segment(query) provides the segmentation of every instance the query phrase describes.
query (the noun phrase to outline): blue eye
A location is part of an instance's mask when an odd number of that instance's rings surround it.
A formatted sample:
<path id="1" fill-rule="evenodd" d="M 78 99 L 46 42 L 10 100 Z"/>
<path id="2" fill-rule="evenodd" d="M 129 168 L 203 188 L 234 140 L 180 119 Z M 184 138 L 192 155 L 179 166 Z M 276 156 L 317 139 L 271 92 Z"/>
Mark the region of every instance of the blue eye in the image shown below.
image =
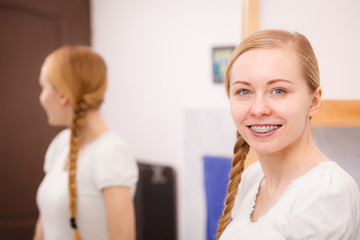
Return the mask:
<path id="1" fill-rule="evenodd" d="M 241 95 L 249 95 L 252 93 L 250 91 L 243 89 L 237 92 Z"/>
<path id="2" fill-rule="evenodd" d="M 276 89 L 272 91 L 273 94 L 280 95 L 286 93 L 286 91 L 282 89 Z"/>

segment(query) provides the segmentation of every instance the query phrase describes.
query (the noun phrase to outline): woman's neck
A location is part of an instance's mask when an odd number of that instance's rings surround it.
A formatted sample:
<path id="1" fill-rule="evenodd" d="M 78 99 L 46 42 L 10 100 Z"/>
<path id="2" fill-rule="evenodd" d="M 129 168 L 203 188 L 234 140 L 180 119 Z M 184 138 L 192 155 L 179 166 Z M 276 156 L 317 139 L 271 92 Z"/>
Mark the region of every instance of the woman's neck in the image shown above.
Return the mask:
<path id="1" fill-rule="evenodd" d="M 309 130 L 297 141 L 291 144 L 287 147 L 278 152 L 273 153 L 269 154 L 257 154 L 262 167 L 266 181 L 267 188 L 275 190 L 282 186 L 286 186 L 292 182 L 295 179 L 303 175 L 315 166 L 320 162 L 329 160 L 317 147 L 313 141 Z"/>
<path id="2" fill-rule="evenodd" d="M 94 109 L 87 111 L 85 115 L 85 121 L 81 133 L 81 139 L 82 144 L 81 145 L 81 149 L 85 148 L 86 146 L 96 139 L 101 135 L 106 132 L 110 130 L 109 129 L 107 125 L 101 115 L 99 110 L 97 109 Z"/>

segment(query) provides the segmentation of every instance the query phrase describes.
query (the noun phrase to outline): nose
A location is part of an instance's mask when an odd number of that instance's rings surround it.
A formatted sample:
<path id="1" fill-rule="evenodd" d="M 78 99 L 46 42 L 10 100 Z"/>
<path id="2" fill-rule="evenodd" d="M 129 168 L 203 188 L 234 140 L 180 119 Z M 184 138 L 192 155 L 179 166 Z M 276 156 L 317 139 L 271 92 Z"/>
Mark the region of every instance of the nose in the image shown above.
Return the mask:
<path id="1" fill-rule="evenodd" d="M 268 103 L 264 97 L 260 96 L 256 96 L 254 99 L 254 100 L 251 107 L 251 114 L 257 117 L 265 115 L 269 115 L 271 113 L 271 109 Z"/>

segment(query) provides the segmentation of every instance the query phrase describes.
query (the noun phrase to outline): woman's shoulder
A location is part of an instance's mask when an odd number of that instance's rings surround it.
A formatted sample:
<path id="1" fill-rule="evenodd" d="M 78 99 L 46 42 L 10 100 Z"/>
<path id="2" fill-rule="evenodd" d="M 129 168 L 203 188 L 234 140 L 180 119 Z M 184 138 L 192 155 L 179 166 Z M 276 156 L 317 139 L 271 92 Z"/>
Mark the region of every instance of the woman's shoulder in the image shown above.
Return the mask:
<path id="1" fill-rule="evenodd" d="M 256 161 L 246 168 L 242 175 L 242 181 L 250 181 L 250 182 L 256 179 L 261 178 L 262 178 L 264 174 L 263 173 L 260 162 L 258 161 Z"/>
<path id="2" fill-rule="evenodd" d="M 88 148 L 87 151 L 87 156 L 91 155 L 90 156 L 96 164 L 103 164 L 106 162 L 113 164 L 116 162 L 123 164 L 125 162 L 136 162 L 129 146 L 124 139 L 120 137 L 117 133 L 110 131 L 102 133 Z"/>
<path id="3" fill-rule="evenodd" d="M 337 192 L 352 191 L 358 192 L 359 188 L 353 177 L 348 173 L 334 161 L 327 161 L 317 164 L 319 165 L 315 167 L 310 180 L 317 184 L 313 185 L 316 187 L 317 185 L 318 190 L 323 189 L 328 189 L 333 193 Z"/>
<path id="4" fill-rule="evenodd" d="M 70 137 L 70 133 L 71 133 L 70 129 L 66 128 L 67 129 L 64 129 L 57 134 L 51 142 L 49 146 L 49 148 L 55 147 L 58 146 L 62 146 L 66 143 L 67 144 L 69 144 Z"/>
<path id="5" fill-rule="evenodd" d="M 360 195 L 359 188 L 357 184 L 350 174 L 349 174 L 335 162 L 329 161 L 320 163 L 306 174 L 298 179 L 293 184 L 295 197 L 293 206 L 299 209 L 304 208 L 312 209 L 312 206 L 322 205 L 321 210 L 325 207 L 329 209 L 339 209 L 340 205 L 345 208 L 345 207 L 350 209 L 356 208 L 358 212 L 360 205 Z"/>
<path id="6" fill-rule="evenodd" d="M 119 135 L 114 132 L 109 131 L 102 134 L 92 145 L 92 150 L 86 153 L 91 156 L 91 169 L 96 186 L 100 189 L 110 186 L 128 186 L 132 189 L 132 193 L 134 193 L 135 185 L 138 178 L 138 171 L 136 161 L 128 145 Z"/>
<path id="7" fill-rule="evenodd" d="M 288 223 L 288 230 L 293 233 L 298 231 L 299 228 L 304 230 L 297 233 L 303 237 L 300 239 L 308 239 L 309 236 L 320 236 L 316 239 L 358 239 L 353 237 L 360 233 L 360 196 L 359 189 L 354 179 L 343 169 L 336 163 L 336 162 L 329 161 L 320 163 L 306 174 L 293 183 L 293 190 L 291 194 L 294 198 L 290 206 L 289 212 L 290 216 Z M 322 231 L 315 231 L 320 229 Z"/>
<path id="8" fill-rule="evenodd" d="M 241 177 L 241 181 L 238 187 L 238 191 L 235 200 L 234 206 L 232 210 L 232 218 L 236 218 L 242 214 L 240 213 L 239 212 L 239 208 L 240 209 L 244 202 L 248 202 L 253 201 L 253 197 L 257 196 L 256 195 L 255 193 L 257 190 L 259 185 L 258 184 L 261 180 L 263 177 L 263 172 L 260 164 L 258 160 L 246 168 Z"/>
<path id="9" fill-rule="evenodd" d="M 94 141 L 93 146 L 94 151 L 103 153 L 104 152 L 109 152 L 121 150 L 124 151 L 129 151 L 129 147 L 125 140 L 116 133 L 112 131 L 108 131 L 103 133 Z"/>
<path id="10" fill-rule="evenodd" d="M 243 195 L 243 194 L 248 192 L 252 189 L 257 189 L 258 187 L 257 183 L 259 183 L 263 177 L 264 175 L 259 161 L 256 161 L 246 168 L 242 175 L 240 185 L 239 183 L 238 195 Z"/>
<path id="11" fill-rule="evenodd" d="M 54 137 L 54 138 L 49 145 L 49 146 L 45 155 L 45 159 L 44 168 L 45 172 L 49 171 L 52 167 L 53 166 L 55 161 L 60 158 L 61 153 L 67 152 L 69 148 L 70 136 L 70 129 L 65 129 L 61 131 Z"/>

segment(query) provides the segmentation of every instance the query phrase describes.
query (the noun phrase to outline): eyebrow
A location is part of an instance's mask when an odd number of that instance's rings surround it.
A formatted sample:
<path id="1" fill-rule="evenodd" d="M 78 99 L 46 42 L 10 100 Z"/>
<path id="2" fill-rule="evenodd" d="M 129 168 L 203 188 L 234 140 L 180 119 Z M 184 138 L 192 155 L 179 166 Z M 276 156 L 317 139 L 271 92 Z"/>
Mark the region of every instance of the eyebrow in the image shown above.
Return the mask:
<path id="1" fill-rule="evenodd" d="M 240 84 L 249 85 L 249 86 L 252 85 L 248 82 L 239 80 L 234 81 L 231 85 L 234 85 L 238 83 Z"/>
<path id="2" fill-rule="evenodd" d="M 279 82 L 284 82 L 292 84 L 296 84 L 295 83 L 290 81 L 286 79 L 272 79 L 274 80 L 270 80 L 268 83 L 267 81 L 267 85 L 271 85 Z M 237 84 L 237 83 L 246 85 L 250 86 L 251 84 L 251 83 L 246 81 L 240 80 L 236 80 L 236 81 L 232 83 L 232 85 Z"/>
<path id="3" fill-rule="evenodd" d="M 269 85 L 279 82 L 284 82 L 292 84 L 296 84 L 295 83 L 286 79 L 272 79 L 274 80 L 270 80 L 268 83 L 268 85 Z"/>

